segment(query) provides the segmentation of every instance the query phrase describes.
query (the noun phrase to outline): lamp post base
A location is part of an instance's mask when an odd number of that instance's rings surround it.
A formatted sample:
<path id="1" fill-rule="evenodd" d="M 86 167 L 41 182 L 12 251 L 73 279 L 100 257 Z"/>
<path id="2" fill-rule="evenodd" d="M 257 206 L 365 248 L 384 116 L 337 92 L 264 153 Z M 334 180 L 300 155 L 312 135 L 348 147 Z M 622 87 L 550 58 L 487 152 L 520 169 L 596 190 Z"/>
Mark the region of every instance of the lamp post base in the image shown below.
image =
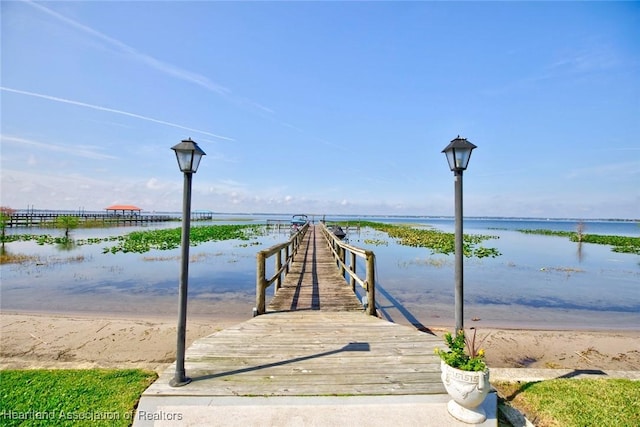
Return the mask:
<path id="1" fill-rule="evenodd" d="M 181 387 L 186 385 L 192 382 L 192 379 L 185 376 L 186 377 L 178 378 L 180 377 L 175 377 L 170 380 L 169 385 L 172 387 Z"/>

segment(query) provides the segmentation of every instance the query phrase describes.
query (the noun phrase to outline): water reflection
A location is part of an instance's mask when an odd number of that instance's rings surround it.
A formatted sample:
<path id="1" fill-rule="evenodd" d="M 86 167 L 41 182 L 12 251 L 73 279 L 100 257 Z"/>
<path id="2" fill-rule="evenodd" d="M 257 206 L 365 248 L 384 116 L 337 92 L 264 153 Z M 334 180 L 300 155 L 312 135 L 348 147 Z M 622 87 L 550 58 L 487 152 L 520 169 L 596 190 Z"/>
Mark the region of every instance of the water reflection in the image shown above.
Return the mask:
<path id="1" fill-rule="evenodd" d="M 76 248 L 76 244 L 74 240 L 67 237 L 60 242 L 56 244 L 56 248 L 60 251 L 66 251 L 66 252 L 74 250 Z"/>
<path id="2" fill-rule="evenodd" d="M 580 239 L 577 243 L 577 258 L 580 263 L 583 261 L 584 257 L 583 247 L 583 243 Z"/>
<path id="3" fill-rule="evenodd" d="M 570 326 L 626 328 L 640 325 L 640 266 L 637 255 L 614 253 L 609 246 L 570 241 L 564 237 L 521 234 L 513 229 L 491 229 L 498 239 L 485 242 L 485 246 L 494 247 L 503 254 L 498 258 L 465 259 L 465 316 L 482 320 L 486 324 L 515 324 L 519 322 L 546 327 Z M 119 312 L 161 314 L 174 311 L 178 288 L 180 249 L 165 251 L 154 250 L 144 254 L 120 253 L 101 253 L 107 244 L 87 245 L 62 244 L 41 246 L 33 242 L 13 242 L 5 246 L 4 253 L 32 255 L 37 258 L 23 263 L 2 265 L 2 308 L 8 310 L 115 311 Z M 427 329 L 430 325 L 446 323 L 453 317 L 453 255 L 432 254 L 429 249 L 400 246 L 385 234 L 368 228 L 353 229 L 348 234 L 350 244 L 375 251 L 380 311 L 384 317 L 400 323 L 412 324 Z M 221 313 L 233 306 L 245 307 L 248 317 L 255 302 L 255 264 L 257 251 L 287 240 L 290 229 L 282 227 L 250 242 L 240 241 L 207 242 L 191 249 L 190 282 L 190 310 L 197 312 Z M 132 227 L 106 229 L 80 229 L 74 231 L 74 239 L 100 238 L 132 232 Z M 467 231 L 487 235 L 487 229 Z M 434 227 L 422 219 L 417 224 Z M 358 271 L 364 271 L 364 263 L 357 265 Z M 158 228 L 177 227 L 174 223 Z"/>

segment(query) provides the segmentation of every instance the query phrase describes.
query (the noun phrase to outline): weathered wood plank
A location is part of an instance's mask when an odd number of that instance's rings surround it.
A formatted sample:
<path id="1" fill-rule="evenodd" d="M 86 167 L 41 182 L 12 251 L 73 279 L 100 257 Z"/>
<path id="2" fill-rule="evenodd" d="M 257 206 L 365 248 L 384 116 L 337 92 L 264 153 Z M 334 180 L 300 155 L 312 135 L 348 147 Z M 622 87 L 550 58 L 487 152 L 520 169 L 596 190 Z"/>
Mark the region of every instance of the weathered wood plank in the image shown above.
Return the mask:
<path id="1" fill-rule="evenodd" d="M 298 311 L 265 314 L 197 341 L 187 350 L 186 365 L 187 373 L 195 381 L 184 387 L 176 389 L 168 386 L 174 368 L 169 368 L 145 394 L 162 395 L 243 396 L 257 395 L 268 396 L 422 394 L 439 394 L 444 392 L 440 378 L 439 359 L 433 349 L 441 343 L 438 338 L 407 326 L 394 324 L 359 312 Z"/>
<path id="2" fill-rule="evenodd" d="M 408 326 L 394 324 L 367 314 L 349 285 L 340 274 L 324 238 L 312 227 L 308 232 L 281 287 L 268 306 L 267 313 L 194 342 L 187 351 L 185 363 L 187 373 L 194 381 L 182 388 L 171 388 L 168 384 L 174 373 L 175 366 L 169 367 L 144 395 L 236 396 L 292 396 L 445 394 L 440 377 L 440 360 L 433 350 L 441 343 L 438 338 Z"/>

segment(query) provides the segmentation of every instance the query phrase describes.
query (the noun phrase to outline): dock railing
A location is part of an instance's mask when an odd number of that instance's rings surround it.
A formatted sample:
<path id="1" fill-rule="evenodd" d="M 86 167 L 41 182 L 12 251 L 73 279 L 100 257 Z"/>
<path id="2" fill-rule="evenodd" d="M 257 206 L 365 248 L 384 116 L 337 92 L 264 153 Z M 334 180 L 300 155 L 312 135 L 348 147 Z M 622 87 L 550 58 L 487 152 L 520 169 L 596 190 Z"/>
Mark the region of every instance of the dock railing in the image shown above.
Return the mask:
<path id="1" fill-rule="evenodd" d="M 309 228 L 308 222 L 295 233 L 291 237 L 287 242 L 275 245 L 267 249 L 258 252 L 256 264 L 256 306 L 254 310 L 254 316 L 266 313 L 266 289 L 275 282 L 275 293 L 281 287 L 283 278 L 289 271 L 290 266 L 302 240 Z M 266 277 L 266 265 L 267 259 L 275 255 L 275 263 L 273 275 L 269 278 Z"/>
<path id="2" fill-rule="evenodd" d="M 340 274 L 347 280 L 345 274 L 349 276 L 349 282 L 354 293 L 356 289 L 356 283 L 360 285 L 366 292 L 366 303 L 364 303 L 367 314 L 376 316 L 375 293 L 375 255 L 373 251 L 359 248 L 350 245 L 342 241 L 329 230 L 324 223 L 321 223 L 321 230 L 328 243 L 333 255 L 340 270 Z M 366 264 L 365 278 L 363 279 L 358 276 L 356 270 L 356 262 L 358 257 L 363 258 Z M 347 257 L 350 263 L 347 266 Z"/>
<path id="3" fill-rule="evenodd" d="M 130 213 L 119 213 L 91 211 L 48 211 L 40 210 L 34 211 L 29 210 L 25 211 L 17 211 L 10 214 L 6 220 L 6 227 L 54 227 L 58 218 L 64 216 L 77 218 L 81 225 L 92 222 L 107 225 L 118 226 L 122 224 L 141 224 L 155 222 L 161 222 L 178 220 L 178 218 L 166 214 Z"/>

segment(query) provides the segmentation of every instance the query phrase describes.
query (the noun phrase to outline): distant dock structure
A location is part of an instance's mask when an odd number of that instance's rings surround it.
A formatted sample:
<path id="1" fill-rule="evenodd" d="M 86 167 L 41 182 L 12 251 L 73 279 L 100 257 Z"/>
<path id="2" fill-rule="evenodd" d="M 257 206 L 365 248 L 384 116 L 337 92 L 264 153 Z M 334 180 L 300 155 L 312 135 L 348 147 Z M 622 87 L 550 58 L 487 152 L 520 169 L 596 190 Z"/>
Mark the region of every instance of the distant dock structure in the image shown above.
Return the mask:
<path id="1" fill-rule="evenodd" d="M 75 211 L 63 210 L 39 210 L 31 209 L 14 211 L 9 217 L 6 226 L 9 227 L 35 227 L 54 226 L 58 218 L 64 216 L 69 216 L 78 218 L 80 224 L 92 222 L 93 223 L 103 223 L 106 225 L 139 225 L 156 222 L 162 222 L 179 220 L 178 217 L 167 214 L 151 214 L 143 213 L 141 208 L 131 205 L 114 205 L 104 209 L 104 212 L 79 210 Z"/>

